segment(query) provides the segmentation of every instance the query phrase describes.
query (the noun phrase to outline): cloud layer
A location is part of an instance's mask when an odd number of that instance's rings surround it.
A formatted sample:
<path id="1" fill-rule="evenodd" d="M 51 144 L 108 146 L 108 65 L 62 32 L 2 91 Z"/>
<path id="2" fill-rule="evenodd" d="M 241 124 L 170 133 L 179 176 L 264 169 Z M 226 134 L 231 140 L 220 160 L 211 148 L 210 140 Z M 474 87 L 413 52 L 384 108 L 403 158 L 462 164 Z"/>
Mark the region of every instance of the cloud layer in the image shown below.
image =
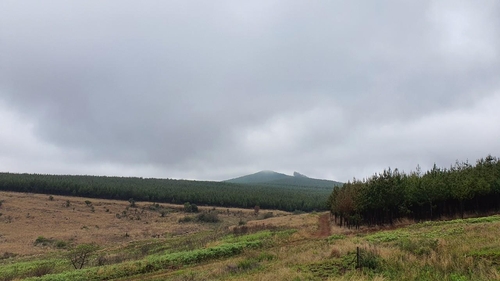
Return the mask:
<path id="1" fill-rule="evenodd" d="M 487 154 L 500 155 L 500 110 L 500 5 L 496 0 L 472 4 L 468 1 L 385 1 L 376 3 L 335 1 L 316 3 L 305 1 L 254 1 L 244 4 L 227 1 L 144 1 L 139 4 L 133 1 L 89 1 L 78 3 L 63 1 L 27 5 L 19 1 L 4 1 L 0 10 L 0 157 L 0 171 L 118 175 L 221 180 L 266 169 L 289 173 L 296 170 L 310 176 L 340 180 L 368 176 L 389 166 L 409 170 L 419 164 L 425 169 L 435 163 L 446 167 L 457 159 L 472 161 Z"/>

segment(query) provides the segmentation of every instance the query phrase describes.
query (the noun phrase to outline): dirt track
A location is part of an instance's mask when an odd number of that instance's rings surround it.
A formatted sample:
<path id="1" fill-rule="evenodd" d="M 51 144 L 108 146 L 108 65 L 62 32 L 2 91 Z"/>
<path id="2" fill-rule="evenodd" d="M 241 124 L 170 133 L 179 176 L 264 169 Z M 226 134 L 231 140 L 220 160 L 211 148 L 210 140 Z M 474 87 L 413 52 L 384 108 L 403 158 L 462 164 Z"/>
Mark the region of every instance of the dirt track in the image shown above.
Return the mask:
<path id="1" fill-rule="evenodd" d="M 328 213 L 321 215 L 318 219 L 318 231 L 316 235 L 319 237 L 327 237 L 331 235 L 331 230 L 330 225 L 329 214 Z"/>

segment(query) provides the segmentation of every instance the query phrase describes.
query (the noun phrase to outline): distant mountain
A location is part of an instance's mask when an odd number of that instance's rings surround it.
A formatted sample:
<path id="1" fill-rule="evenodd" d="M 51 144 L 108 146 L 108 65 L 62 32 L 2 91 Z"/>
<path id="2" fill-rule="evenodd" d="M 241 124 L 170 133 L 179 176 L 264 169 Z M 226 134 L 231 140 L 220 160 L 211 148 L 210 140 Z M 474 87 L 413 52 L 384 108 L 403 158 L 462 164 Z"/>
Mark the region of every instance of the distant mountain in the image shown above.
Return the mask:
<path id="1" fill-rule="evenodd" d="M 302 187 L 325 188 L 332 188 L 337 185 L 341 185 L 343 183 L 329 180 L 327 180 L 310 178 L 295 171 L 292 176 L 272 171 L 262 171 L 256 173 L 232 179 L 224 181 L 226 182 L 242 184 L 261 185 L 267 185 L 289 187 Z"/>
<path id="2" fill-rule="evenodd" d="M 275 172 L 273 171 L 265 170 L 252 174 L 243 176 L 225 181 L 226 182 L 244 184 L 249 184 L 266 183 L 278 180 L 282 180 L 291 177 L 285 174 Z"/>

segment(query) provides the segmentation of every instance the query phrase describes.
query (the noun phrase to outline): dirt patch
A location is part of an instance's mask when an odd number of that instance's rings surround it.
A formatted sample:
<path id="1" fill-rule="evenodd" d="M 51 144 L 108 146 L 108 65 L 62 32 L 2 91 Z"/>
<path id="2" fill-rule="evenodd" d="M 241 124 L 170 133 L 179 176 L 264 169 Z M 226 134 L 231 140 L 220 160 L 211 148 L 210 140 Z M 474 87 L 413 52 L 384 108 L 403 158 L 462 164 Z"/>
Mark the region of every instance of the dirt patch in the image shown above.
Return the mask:
<path id="1" fill-rule="evenodd" d="M 330 215 L 327 213 L 320 215 L 318 219 L 318 231 L 316 234 L 317 237 L 327 237 L 331 235 L 330 219 Z"/>

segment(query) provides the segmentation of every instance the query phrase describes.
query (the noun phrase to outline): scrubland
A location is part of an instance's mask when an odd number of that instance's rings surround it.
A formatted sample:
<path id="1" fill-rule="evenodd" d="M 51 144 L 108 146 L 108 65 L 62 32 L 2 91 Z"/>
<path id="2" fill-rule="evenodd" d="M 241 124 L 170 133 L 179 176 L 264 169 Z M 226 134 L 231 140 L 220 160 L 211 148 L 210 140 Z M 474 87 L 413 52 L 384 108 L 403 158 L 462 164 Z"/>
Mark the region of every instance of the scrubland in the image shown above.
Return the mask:
<path id="1" fill-rule="evenodd" d="M 0 280 L 274 280 L 500 280 L 500 216 L 417 223 L 407 222 L 389 227 L 362 227 L 358 230 L 337 227 L 330 223 L 329 213 L 309 213 L 295 214 L 273 210 L 233 209 L 198 206 L 199 213 L 187 212 L 183 205 L 157 204 L 153 202 L 133 202 L 6 192 L 0 192 Z M 81 269 L 75 269 L 70 259 L 81 245 L 93 245 Z"/>

